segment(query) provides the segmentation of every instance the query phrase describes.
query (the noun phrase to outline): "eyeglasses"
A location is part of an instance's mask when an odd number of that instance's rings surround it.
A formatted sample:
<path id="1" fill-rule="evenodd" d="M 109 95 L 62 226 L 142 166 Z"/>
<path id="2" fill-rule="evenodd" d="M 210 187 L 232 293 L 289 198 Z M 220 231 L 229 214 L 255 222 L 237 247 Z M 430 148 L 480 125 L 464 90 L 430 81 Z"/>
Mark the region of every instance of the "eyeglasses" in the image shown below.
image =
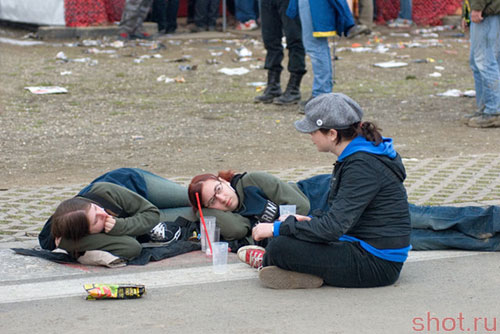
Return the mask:
<path id="1" fill-rule="evenodd" d="M 220 194 L 223 188 L 223 186 L 222 182 L 218 181 L 220 182 L 214 187 L 214 194 L 209 200 L 207 203 L 206 207 L 209 208 L 214 205 L 215 201 L 217 200 L 216 196 Z"/>

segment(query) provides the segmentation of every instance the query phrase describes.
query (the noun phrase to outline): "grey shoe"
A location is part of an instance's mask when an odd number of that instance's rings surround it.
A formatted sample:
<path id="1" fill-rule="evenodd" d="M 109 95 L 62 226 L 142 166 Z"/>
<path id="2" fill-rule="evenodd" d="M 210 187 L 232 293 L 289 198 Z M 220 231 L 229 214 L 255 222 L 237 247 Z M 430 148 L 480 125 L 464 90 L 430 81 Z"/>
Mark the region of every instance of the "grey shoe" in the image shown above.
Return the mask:
<path id="1" fill-rule="evenodd" d="M 477 128 L 481 128 L 500 127 L 500 114 L 485 114 L 483 113 L 479 116 L 478 116 L 470 118 L 467 124 L 470 127 Z"/>
<path id="2" fill-rule="evenodd" d="M 269 266 L 259 269 L 259 278 L 263 285 L 269 288 L 276 289 L 307 289 L 318 288 L 323 285 L 323 279 L 314 275 L 290 271 L 285 270 L 275 266 Z"/>
<path id="3" fill-rule="evenodd" d="M 355 26 L 351 27 L 347 33 L 347 38 L 350 39 L 351 39 L 356 36 L 362 34 L 370 34 L 371 32 L 369 28 L 367 26 L 363 25 L 353 25 Z"/>
<path id="4" fill-rule="evenodd" d="M 482 116 L 484 112 L 485 107 L 484 104 L 481 108 L 477 109 L 474 113 L 465 115 L 461 118 L 461 122 L 466 125 L 467 125 L 470 119 L 475 117 Z"/>
<path id="5" fill-rule="evenodd" d="M 481 112 L 477 111 L 471 114 L 467 114 L 465 115 L 461 118 L 461 122 L 466 125 L 467 125 L 470 120 L 471 119 L 475 117 L 481 116 L 484 114 Z"/>

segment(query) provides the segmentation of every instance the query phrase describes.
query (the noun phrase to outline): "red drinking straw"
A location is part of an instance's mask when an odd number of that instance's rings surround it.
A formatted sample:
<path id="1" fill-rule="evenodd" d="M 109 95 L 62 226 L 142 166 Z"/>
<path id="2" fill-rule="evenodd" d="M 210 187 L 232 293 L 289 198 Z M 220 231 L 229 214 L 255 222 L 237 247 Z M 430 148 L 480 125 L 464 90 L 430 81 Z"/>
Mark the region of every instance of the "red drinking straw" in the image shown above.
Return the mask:
<path id="1" fill-rule="evenodd" d="M 211 241 L 210 240 L 206 226 L 203 215 L 200 202 L 199 195 L 197 191 L 195 194 L 199 211 L 200 213 L 200 219 L 202 223 L 205 233 L 207 239 L 211 254 L 213 254 L 212 249 Z"/>

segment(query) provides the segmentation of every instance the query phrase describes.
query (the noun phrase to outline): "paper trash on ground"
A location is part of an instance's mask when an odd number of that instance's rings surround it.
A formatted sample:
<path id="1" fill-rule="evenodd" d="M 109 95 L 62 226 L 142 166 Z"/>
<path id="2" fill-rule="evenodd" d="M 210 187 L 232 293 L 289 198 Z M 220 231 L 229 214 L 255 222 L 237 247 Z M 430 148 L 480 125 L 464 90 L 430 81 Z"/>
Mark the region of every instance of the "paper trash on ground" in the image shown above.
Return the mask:
<path id="1" fill-rule="evenodd" d="M 250 72 L 247 68 L 243 67 L 239 67 L 237 68 L 221 68 L 218 72 L 228 75 L 242 75 L 246 74 Z"/>
<path id="2" fill-rule="evenodd" d="M 23 87 L 27 90 L 34 94 L 55 94 L 66 93 L 68 92 L 66 88 L 57 86 L 32 86 L 30 87 Z"/>
<path id="3" fill-rule="evenodd" d="M 247 83 L 248 86 L 252 86 L 257 87 L 261 86 L 265 86 L 268 84 L 265 82 L 251 82 Z"/>
<path id="4" fill-rule="evenodd" d="M 386 68 L 396 68 L 408 66 L 408 63 L 395 61 L 387 61 L 389 62 L 375 63 L 374 65 L 375 67 Z"/>
<path id="5" fill-rule="evenodd" d="M 27 41 L 12 39 L 10 38 L 0 37 L 0 43 L 22 46 L 28 46 L 41 45 L 46 43 L 39 41 Z"/>
<path id="6" fill-rule="evenodd" d="M 239 57 L 250 57 L 252 56 L 252 52 L 248 49 L 245 47 L 243 46 L 235 50 L 235 52 L 238 56 Z"/>
<path id="7" fill-rule="evenodd" d="M 465 91 L 463 92 L 457 89 L 451 89 L 443 93 L 438 93 L 437 96 L 450 97 L 475 97 L 476 93 L 475 94 L 475 90 L 471 90 Z"/>

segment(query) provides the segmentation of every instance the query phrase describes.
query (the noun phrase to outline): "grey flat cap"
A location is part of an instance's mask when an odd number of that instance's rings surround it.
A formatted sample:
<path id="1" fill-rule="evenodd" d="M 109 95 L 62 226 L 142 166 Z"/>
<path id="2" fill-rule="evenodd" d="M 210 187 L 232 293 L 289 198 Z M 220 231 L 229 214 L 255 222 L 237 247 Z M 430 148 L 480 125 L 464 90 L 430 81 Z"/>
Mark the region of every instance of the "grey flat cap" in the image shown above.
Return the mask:
<path id="1" fill-rule="evenodd" d="M 305 133 L 311 133 L 321 128 L 326 129 L 344 129 L 349 128 L 350 125 L 361 121 L 363 114 L 361 107 L 353 100 L 344 94 L 340 93 L 329 93 L 317 96 L 307 103 L 305 107 L 305 117 L 301 120 L 295 121 L 295 128 L 299 131 Z"/>

